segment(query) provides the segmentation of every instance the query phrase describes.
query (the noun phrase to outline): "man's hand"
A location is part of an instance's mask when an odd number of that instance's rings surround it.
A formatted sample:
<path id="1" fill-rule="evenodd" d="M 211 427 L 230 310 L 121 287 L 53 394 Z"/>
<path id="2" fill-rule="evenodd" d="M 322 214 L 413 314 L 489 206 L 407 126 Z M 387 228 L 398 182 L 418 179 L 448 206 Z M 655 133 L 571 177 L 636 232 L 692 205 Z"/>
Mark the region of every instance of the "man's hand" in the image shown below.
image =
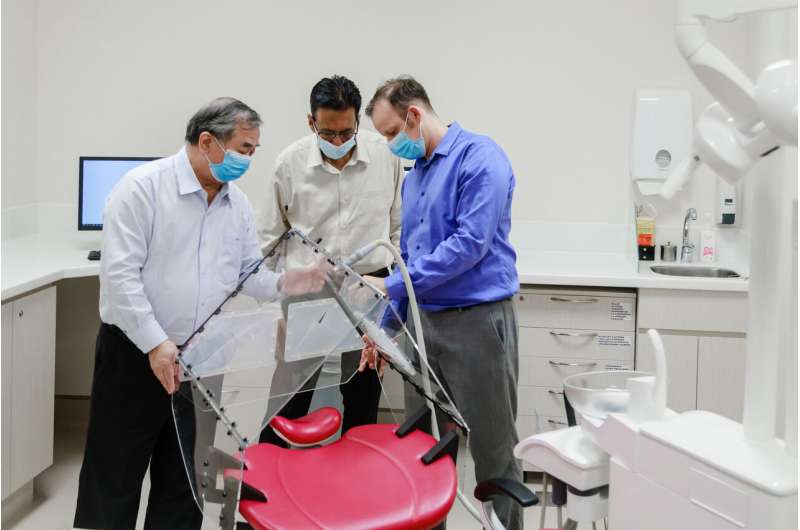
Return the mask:
<path id="1" fill-rule="evenodd" d="M 367 366 L 371 369 L 376 369 L 377 365 L 378 376 L 383 378 L 383 376 L 387 362 L 383 360 L 379 354 L 376 344 L 365 335 L 361 337 L 365 345 L 363 346 L 361 358 L 358 368 L 358 372 L 363 372 Z"/>
<path id="2" fill-rule="evenodd" d="M 279 291 L 284 295 L 289 296 L 295 296 L 310 293 L 315 293 L 320 291 L 323 287 L 328 273 L 332 267 L 326 262 L 309 267 L 289 270 L 283 273 L 278 282 Z"/>
<path id="3" fill-rule="evenodd" d="M 363 276 L 363 278 L 366 282 L 379 291 L 385 296 L 387 292 L 385 284 L 385 279 L 372 276 Z"/>
<path id="4" fill-rule="evenodd" d="M 166 340 L 148 353 L 150 365 L 153 372 L 167 392 L 169 394 L 173 394 L 178 388 L 179 367 L 176 361 L 178 350 L 177 346 L 170 340 Z"/>

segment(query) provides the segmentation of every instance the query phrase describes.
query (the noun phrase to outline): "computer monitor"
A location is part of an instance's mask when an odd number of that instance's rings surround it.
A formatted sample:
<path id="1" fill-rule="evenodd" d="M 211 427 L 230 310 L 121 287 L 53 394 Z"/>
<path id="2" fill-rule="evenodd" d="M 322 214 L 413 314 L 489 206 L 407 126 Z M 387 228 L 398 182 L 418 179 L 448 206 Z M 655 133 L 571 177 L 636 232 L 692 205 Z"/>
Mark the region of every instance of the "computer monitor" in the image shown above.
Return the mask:
<path id="1" fill-rule="evenodd" d="M 79 196 L 78 219 L 78 230 L 102 230 L 102 215 L 107 196 L 120 179 L 130 170 L 147 162 L 157 159 L 159 157 L 79 157 Z"/>

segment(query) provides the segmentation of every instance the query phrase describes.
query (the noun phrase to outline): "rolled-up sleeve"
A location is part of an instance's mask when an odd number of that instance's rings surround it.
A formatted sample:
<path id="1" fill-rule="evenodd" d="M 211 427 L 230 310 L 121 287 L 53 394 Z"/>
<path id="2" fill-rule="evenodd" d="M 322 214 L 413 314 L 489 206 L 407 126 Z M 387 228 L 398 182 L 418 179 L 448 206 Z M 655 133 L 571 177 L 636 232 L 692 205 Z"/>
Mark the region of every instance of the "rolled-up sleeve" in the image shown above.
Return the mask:
<path id="1" fill-rule="evenodd" d="M 466 155 L 459 172 L 458 195 L 455 214 L 457 230 L 434 248 L 431 253 L 418 257 L 408 268 L 416 294 L 420 295 L 463 273 L 479 262 L 489 249 L 508 199 L 508 164 L 499 152 L 487 146 L 475 146 Z M 401 299 L 407 296 L 400 272 L 396 270 L 386 281 L 387 291 L 392 299 Z"/>
<path id="2" fill-rule="evenodd" d="M 102 259 L 100 263 L 100 280 L 104 288 L 111 314 L 110 323 L 120 328 L 142 352 L 146 353 L 168 339 L 167 335 L 156 319 L 150 302 L 146 294 L 141 271 L 148 256 L 149 236 L 152 230 L 154 199 L 148 195 L 148 190 L 140 183 L 130 180 L 121 182 L 108 199 L 103 214 L 103 230 Z"/>

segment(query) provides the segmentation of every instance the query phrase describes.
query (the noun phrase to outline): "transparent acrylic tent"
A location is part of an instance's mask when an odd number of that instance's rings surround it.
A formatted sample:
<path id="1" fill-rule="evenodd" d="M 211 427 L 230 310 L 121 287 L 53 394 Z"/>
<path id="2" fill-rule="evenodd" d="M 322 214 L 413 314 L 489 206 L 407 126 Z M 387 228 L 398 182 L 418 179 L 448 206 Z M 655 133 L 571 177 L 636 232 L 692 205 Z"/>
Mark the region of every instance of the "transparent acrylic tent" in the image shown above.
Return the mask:
<path id="1" fill-rule="evenodd" d="M 293 250 L 307 255 L 306 263 L 327 262 L 331 268 L 326 285 L 321 291 L 269 301 L 259 301 L 247 295 L 247 282 L 264 271 L 263 260 L 241 279 L 239 286 L 181 347 L 179 358 L 181 384 L 172 399 L 173 413 L 188 481 L 197 505 L 203 516 L 203 528 L 234 528 L 242 485 L 240 481 L 243 465 L 237 456 L 249 446 L 256 443 L 271 421 L 291 398 L 299 393 L 328 391 L 350 380 L 355 374 L 357 363 L 340 362 L 342 352 L 360 351 L 363 345 L 362 335 L 368 336 L 377 346 L 390 369 L 397 371 L 405 382 L 406 392 L 414 392 L 435 409 L 440 426 L 445 423 L 467 437 L 468 427 L 434 372 L 421 357 L 415 342 L 391 302 L 353 271 L 297 231 L 289 230 L 278 244 L 294 244 Z M 332 363 L 341 366 L 341 375 L 332 379 L 320 373 Z M 390 411 L 403 409 L 403 403 L 390 403 Z M 394 423 L 402 423 L 403 417 L 394 417 Z"/>

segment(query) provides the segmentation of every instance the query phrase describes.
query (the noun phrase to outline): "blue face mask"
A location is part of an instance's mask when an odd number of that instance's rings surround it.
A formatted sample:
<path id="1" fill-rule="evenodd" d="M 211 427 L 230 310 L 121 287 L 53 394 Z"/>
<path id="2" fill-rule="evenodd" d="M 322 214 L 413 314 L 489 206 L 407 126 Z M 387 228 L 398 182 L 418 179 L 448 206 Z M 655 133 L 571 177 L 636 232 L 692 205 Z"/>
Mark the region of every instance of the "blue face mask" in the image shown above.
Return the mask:
<path id="1" fill-rule="evenodd" d="M 412 160 L 424 157 L 426 152 L 425 143 L 422 134 L 422 123 L 420 120 L 419 129 L 419 138 L 415 140 L 410 139 L 405 130 L 408 118 L 407 114 L 403 130 L 396 135 L 388 144 L 389 148 L 393 154 L 401 158 Z"/>
<path id="2" fill-rule="evenodd" d="M 222 183 L 230 182 L 239 178 L 246 172 L 249 167 L 252 157 L 229 150 L 225 150 L 224 146 L 215 138 L 217 143 L 225 152 L 222 162 L 215 164 L 210 162 L 207 155 L 206 155 L 212 175 L 216 180 Z"/>
<path id="3" fill-rule="evenodd" d="M 338 146 L 337 146 L 332 143 L 325 140 L 318 136 L 318 145 L 322 153 L 328 158 L 332 160 L 338 160 L 346 156 L 351 149 L 356 145 L 355 134 L 352 138 Z M 318 132 L 314 124 L 314 130 Z"/>

